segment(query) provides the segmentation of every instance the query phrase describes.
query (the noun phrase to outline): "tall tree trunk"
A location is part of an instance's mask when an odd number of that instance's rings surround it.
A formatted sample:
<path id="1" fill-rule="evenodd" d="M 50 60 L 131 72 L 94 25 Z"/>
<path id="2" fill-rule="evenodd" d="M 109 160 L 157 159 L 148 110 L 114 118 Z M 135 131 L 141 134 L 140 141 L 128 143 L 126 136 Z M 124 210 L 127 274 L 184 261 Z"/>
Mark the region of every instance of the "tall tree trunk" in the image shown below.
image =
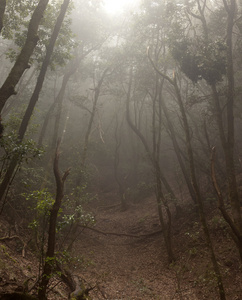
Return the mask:
<path id="1" fill-rule="evenodd" d="M 88 123 L 88 127 L 86 132 L 85 137 L 81 161 L 83 166 L 85 166 L 87 155 L 88 146 L 89 140 L 90 135 L 94 119 L 96 111 L 97 103 L 98 99 L 99 99 L 101 87 L 102 85 L 107 72 L 108 72 L 109 68 L 106 68 L 102 74 L 102 75 L 98 83 L 97 87 L 95 87 L 94 92 L 94 98 L 93 105 L 90 118 Z"/>
<path id="2" fill-rule="evenodd" d="M 33 112 L 35 106 L 39 98 L 39 95 L 42 88 L 47 70 L 48 67 L 50 62 L 51 56 L 53 52 L 56 40 L 58 36 L 66 13 L 70 2 L 70 0 L 64 0 L 62 5 L 52 34 L 48 45 L 46 51 L 46 55 L 43 62 L 38 79 L 36 84 L 35 89 L 30 100 L 21 124 L 20 126 L 19 133 L 19 139 L 22 140 L 25 134 L 28 124 Z"/>
<path id="3" fill-rule="evenodd" d="M 242 260 L 242 218 L 240 208 L 240 201 L 238 193 L 234 161 L 234 137 L 235 133 L 234 126 L 234 77 L 233 54 L 233 47 L 232 43 L 233 39 L 233 31 L 236 8 L 236 4 L 235 0 L 231 0 L 229 6 L 226 0 L 223 0 L 225 9 L 227 12 L 227 34 L 226 38 L 227 48 L 227 72 L 228 86 L 226 107 L 227 117 L 226 115 L 227 126 L 224 127 L 223 112 L 220 106 L 220 98 L 214 83 L 211 87 L 213 94 L 213 101 L 219 132 L 220 139 L 224 153 L 228 186 L 228 194 L 231 205 L 232 219 L 230 217 L 221 201 L 220 196 L 215 188 L 218 197 L 219 207 L 224 218 L 231 228 L 234 240 L 239 251 L 241 262 Z M 214 176 L 213 181 L 214 183 Z"/>
<path id="4" fill-rule="evenodd" d="M 29 67 L 28 63 L 31 56 L 38 41 L 38 35 L 37 37 L 38 28 L 44 12 L 49 1 L 50 0 L 40 0 L 35 10 L 29 23 L 27 37 L 24 45 L 20 53 L 17 58 L 15 63 L 10 72 L 8 76 L 0 89 L 0 112 L 1 112 L 6 102 L 10 96 L 16 93 L 15 88 L 23 73 Z"/>
<path id="5" fill-rule="evenodd" d="M 74 55 L 75 59 L 71 61 L 67 67 L 63 78 L 61 87 L 59 92 L 53 103 L 50 107 L 45 118 L 39 137 L 38 145 L 40 146 L 42 145 L 45 134 L 49 121 L 50 118 L 53 112 L 57 105 L 59 107 L 57 110 L 57 116 L 56 118 L 54 132 L 53 137 L 53 148 L 55 148 L 58 135 L 60 116 L 62 108 L 62 104 L 65 93 L 66 87 L 71 77 L 77 70 L 81 61 L 91 52 L 101 46 L 100 44 L 99 44 L 92 47 L 86 51 L 81 50 L 81 54 L 79 58 L 79 51 L 75 51 Z"/>
<path id="6" fill-rule="evenodd" d="M 119 188 L 119 195 L 121 202 L 121 207 L 124 212 L 127 208 L 126 197 L 125 190 L 125 186 L 122 178 L 119 177 L 119 172 L 118 172 L 120 161 L 120 155 L 121 137 L 117 135 L 119 135 L 118 131 L 119 131 L 118 121 L 118 117 L 116 114 L 116 119 L 115 134 L 114 139 L 115 137 L 115 142 L 114 161 L 114 176 Z"/>
<path id="7" fill-rule="evenodd" d="M 126 104 L 126 119 L 128 123 L 131 128 L 140 139 L 146 151 L 149 156 L 150 161 L 151 161 L 155 176 L 156 182 L 156 196 L 159 218 L 162 229 L 169 262 L 175 261 L 175 257 L 173 251 L 171 240 L 171 216 L 169 208 L 167 204 L 163 193 L 161 184 L 163 175 L 162 175 L 159 163 L 156 158 L 151 152 L 144 136 L 134 124 L 131 120 L 130 115 L 130 111 L 129 104 L 131 96 L 131 91 L 133 79 L 133 73 L 131 68 L 130 74 L 128 90 Z M 166 210 L 167 215 L 168 221 L 166 224 L 165 222 L 162 209 L 162 203 Z"/>
<path id="8" fill-rule="evenodd" d="M 53 267 L 55 266 L 55 254 L 56 232 L 57 218 L 58 214 L 64 194 L 64 184 L 66 179 L 69 174 L 70 170 L 65 171 L 62 177 L 59 170 L 59 158 L 60 154 L 59 150 L 60 140 L 57 145 L 53 168 L 56 182 L 56 196 L 55 201 L 51 209 L 50 214 L 49 224 L 47 249 L 46 253 L 45 262 L 41 279 L 39 287 L 38 298 L 40 300 L 46 300 L 46 291 L 51 275 L 53 271 Z"/>
<path id="9" fill-rule="evenodd" d="M 196 196 L 192 187 L 188 172 L 185 166 L 183 159 L 182 160 L 181 150 L 177 141 L 175 130 L 173 125 L 170 119 L 169 113 L 165 102 L 163 98 L 162 99 L 162 105 L 163 111 L 165 115 L 167 123 L 168 130 L 170 131 L 170 135 L 175 152 L 181 169 L 183 175 L 189 191 L 191 197 L 194 203 L 195 205 L 196 203 Z"/>
<path id="10" fill-rule="evenodd" d="M 55 104 L 56 108 L 57 108 L 55 121 L 54 128 L 53 136 L 52 141 L 52 149 L 54 149 L 56 145 L 58 137 L 60 124 L 62 109 L 65 93 L 66 87 L 70 78 L 76 71 L 78 67 L 78 64 L 76 60 L 74 61 L 72 61 L 70 65 L 69 65 L 65 74 L 64 75 L 61 88 L 56 99 Z"/>
<path id="11" fill-rule="evenodd" d="M 175 73 L 173 80 L 165 74 L 159 71 L 156 66 L 152 60 L 148 50 L 148 57 L 155 71 L 164 79 L 174 88 L 179 107 L 183 124 L 186 141 L 187 154 L 188 156 L 190 171 L 191 181 L 196 197 L 196 205 L 198 209 L 201 223 L 206 240 L 208 248 L 210 252 L 211 259 L 213 266 L 217 282 L 220 298 L 222 300 L 226 300 L 225 293 L 223 285 L 222 278 L 215 254 L 205 215 L 203 201 L 198 183 L 197 181 L 195 167 L 193 152 L 191 141 L 191 137 L 189 125 L 187 118 L 185 109 L 179 87 L 178 86 Z"/>
<path id="12" fill-rule="evenodd" d="M 38 79 L 35 88 L 24 116 L 21 123 L 18 134 L 18 142 L 21 143 L 24 137 L 28 124 L 33 112 L 35 106 L 38 100 L 39 96 L 44 80 L 46 73 L 54 47 L 56 39 L 58 35 L 68 7 L 70 0 L 64 0 L 58 17 L 52 34 L 50 40 L 49 44 L 47 48 L 46 55 L 42 65 Z M 0 202 L 4 196 L 10 181 L 11 181 L 12 175 L 18 162 L 18 156 L 14 156 L 6 173 L 0 186 Z"/>
<path id="13" fill-rule="evenodd" d="M 227 21 L 227 38 L 226 42 L 227 46 L 227 76 L 228 82 L 227 105 L 227 142 L 224 148 L 228 180 L 229 192 L 229 197 L 231 204 L 232 212 L 235 224 L 239 227 L 241 233 L 242 231 L 242 217 L 240 211 L 240 204 L 238 194 L 234 162 L 234 77 L 233 54 L 233 32 L 234 22 L 236 11 L 236 0 L 231 0 L 228 7 L 226 0 L 223 0 L 227 11 L 228 16 Z"/>

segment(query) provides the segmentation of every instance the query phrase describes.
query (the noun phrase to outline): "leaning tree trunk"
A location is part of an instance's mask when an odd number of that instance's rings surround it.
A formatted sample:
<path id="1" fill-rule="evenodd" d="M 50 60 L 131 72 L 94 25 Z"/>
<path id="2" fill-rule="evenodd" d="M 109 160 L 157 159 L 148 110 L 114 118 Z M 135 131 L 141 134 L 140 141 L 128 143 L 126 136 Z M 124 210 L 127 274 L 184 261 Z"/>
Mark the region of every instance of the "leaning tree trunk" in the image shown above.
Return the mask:
<path id="1" fill-rule="evenodd" d="M 178 88 L 177 80 L 175 74 L 173 79 L 158 70 L 152 59 L 148 50 L 148 56 L 149 60 L 155 71 L 173 87 L 175 92 L 179 107 L 185 135 L 186 139 L 186 145 L 190 171 L 191 181 L 196 197 L 196 204 L 199 212 L 200 220 L 206 240 L 208 248 L 210 252 L 211 258 L 217 282 L 220 298 L 222 300 L 226 300 L 225 293 L 223 285 L 222 278 L 217 260 L 215 254 L 205 215 L 203 201 L 200 191 L 196 176 L 194 159 L 193 154 L 193 150 L 191 142 L 191 137 L 189 125 L 185 109 L 179 87 Z"/>
<path id="2" fill-rule="evenodd" d="M 67 66 L 66 71 L 63 78 L 61 87 L 59 92 L 53 103 L 50 107 L 48 111 L 43 124 L 41 130 L 39 137 L 38 145 L 40 146 L 42 145 L 46 130 L 50 119 L 53 113 L 55 108 L 58 106 L 57 117 L 56 116 L 55 127 L 53 137 L 53 148 L 55 148 L 57 140 L 55 137 L 58 138 L 58 133 L 60 118 L 62 107 L 63 98 L 65 94 L 66 87 L 71 77 L 77 70 L 79 66 L 81 61 L 93 51 L 100 47 L 100 44 L 99 44 L 92 47 L 86 51 L 82 53 L 79 58 L 79 54 L 77 51 L 74 55 L 75 59 L 71 61 L 69 65 Z"/>
<path id="3" fill-rule="evenodd" d="M 29 67 L 28 63 L 31 56 L 38 41 L 38 35 L 37 37 L 38 28 L 44 12 L 49 1 L 50 0 L 40 0 L 36 8 L 35 9 L 29 24 L 27 36 L 25 43 L 19 55 L 16 60 L 16 61 L 7 78 L 0 89 L 0 113 L 9 97 L 16 93 L 15 88 L 17 84 L 24 72 Z"/>
<path id="4" fill-rule="evenodd" d="M 163 98 L 162 101 L 162 106 L 164 114 L 166 118 L 167 124 L 168 129 L 170 133 L 170 135 L 176 156 L 178 161 L 187 186 L 191 197 L 194 203 L 195 205 L 196 203 L 196 197 L 190 180 L 189 175 L 185 166 L 183 159 L 182 160 L 181 150 L 177 141 L 175 130 L 173 125 L 170 119 L 169 113 L 165 102 Z"/>
<path id="5" fill-rule="evenodd" d="M 35 89 L 30 100 L 21 124 L 20 126 L 19 133 L 19 137 L 20 141 L 24 137 L 28 124 L 33 112 L 35 106 L 39 98 L 40 92 L 42 88 L 47 70 L 48 67 L 50 62 L 51 56 L 53 52 L 56 40 L 58 36 L 66 13 L 70 2 L 70 0 L 64 0 L 58 17 L 52 34 L 50 40 L 49 44 L 46 50 L 46 55 L 43 62 L 37 82 Z"/>
<path id="6" fill-rule="evenodd" d="M 36 68 L 33 68 L 33 69 L 29 75 L 28 74 L 28 71 L 24 73 L 20 80 L 18 84 L 18 88 L 17 95 L 18 96 L 10 98 L 7 102 L 2 111 L 2 119 L 4 119 L 14 107 L 16 102 L 18 102 L 21 98 L 22 95 L 25 91 L 27 86 L 28 87 L 30 84 L 32 80 L 32 83 L 35 79 L 34 73 L 36 72 Z M 24 78 L 27 77 L 26 75 L 28 75 L 28 77 L 29 78 Z"/>
<path id="7" fill-rule="evenodd" d="M 47 48 L 46 55 L 42 65 L 38 79 L 35 88 L 24 116 L 21 123 L 18 134 L 18 142 L 21 143 L 24 137 L 28 124 L 33 112 L 35 106 L 39 98 L 40 91 L 41 91 L 47 70 L 54 47 L 57 38 L 63 21 L 69 4 L 71 0 L 64 0 L 52 34 L 50 40 L 49 44 Z M 3 198 L 11 180 L 13 174 L 18 162 L 18 156 L 14 156 L 6 173 L 0 186 L 0 202 Z M 0 108 L 1 106 L 1 89 L 0 91 Z"/>
<path id="8" fill-rule="evenodd" d="M 133 78 L 133 73 L 131 68 L 130 74 L 128 90 L 126 104 L 126 118 L 127 122 L 130 127 L 139 138 L 141 141 L 148 155 L 153 167 L 155 175 L 156 183 L 156 196 L 159 218 L 162 229 L 164 239 L 168 257 L 168 261 L 171 262 L 175 260 L 175 258 L 171 242 L 171 235 L 170 237 L 171 229 L 171 216 L 169 208 L 165 200 L 164 194 L 163 194 L 161 182 L 164 177 L 162 173 L 160 168 L 159 163 L 156 159 L 156 157 L 152 154 L 144 136 L 134 124 L 131 120 L 130 115 L 130 111 L 129 104 L 131 96 L 131 90 Z M 167 223 L 165 222 L 162 209 L 162 202 L 166 210 L 168 221 Z"/>
<path id="9" fill-rule="evenodd" d="M 46 300 L 46 290 L 53 270 L 53 266 L 55 261 L 55 253 L 56 231 L 57 219 L 59 210 L 61 206 L 62 201 L 64 194 L 64 184 L 67 177 L 69 175 L 70 169 L 69 169 L 61 176 L 59 169 L 59 158 L 60 154 L 59 150 L 60 140 L 57 145 L 54 162 L 53 168 L 56 182 L 56 196 L 55 201 L 51 209 L 50 214 L 49 224 L 48 237 L 48 242 L 45 261 L 43 272 L 40 283 L 39 288 L 38 296 L 39 300 Z"/>

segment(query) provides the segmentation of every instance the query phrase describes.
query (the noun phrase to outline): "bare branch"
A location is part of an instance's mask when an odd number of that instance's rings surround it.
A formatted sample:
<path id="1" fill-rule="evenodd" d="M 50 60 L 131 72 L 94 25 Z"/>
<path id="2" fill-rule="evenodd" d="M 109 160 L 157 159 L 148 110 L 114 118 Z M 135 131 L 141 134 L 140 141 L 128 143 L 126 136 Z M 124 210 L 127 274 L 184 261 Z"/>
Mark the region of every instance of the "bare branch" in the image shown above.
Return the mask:
<path id="1" fill-rule="evenodd" d="M 147 55 L 150 62 L 156 72 L 165 79 L 171 84 L 174 86 L 175 84 L 173 80 L 169 77 L 160 71 L 158 70 L 153 61 L 151 58 L 150 53 L 150 47 L 147 47 Z"/>

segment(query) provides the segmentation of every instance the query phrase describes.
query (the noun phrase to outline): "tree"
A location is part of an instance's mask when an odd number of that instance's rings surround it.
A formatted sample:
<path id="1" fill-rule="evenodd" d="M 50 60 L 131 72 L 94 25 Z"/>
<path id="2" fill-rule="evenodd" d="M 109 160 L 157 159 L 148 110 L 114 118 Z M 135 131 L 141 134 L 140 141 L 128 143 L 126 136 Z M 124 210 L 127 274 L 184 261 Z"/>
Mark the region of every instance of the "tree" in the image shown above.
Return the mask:
<path id="1" fill-rule="evenodd" d="M 216 119 L 220 141 L 224 155 L 228 189 L 228 196 L 231 206 L 231 215 L 218 200 L 218 206 L 223 216 L 231 228 L 232 232 L 232 236 L 236 244 L 242 260 L 242 218 L 240 208 L 240 202 L 238 194 L 234 153 L 235 141 L 235 123 L 234 119 L 235 95 L 236 86 L 235 85 L 234 56 L 235 51 L 234 44 L 235 37 L 233 33 L 235 26 L 235 21 L 237 10 L 237 6 L 235 1 L 230 1 L 229 5 L 227 1 L 223 1 L 224 9 L 227 15 L 227 27 L 223 26 L 223 30 L 226 34 L 226 46 L 222 40 L 222 36 L 218 36 L 213 42 L 212 37 L 213 32 L 209 33 L 208 26 L 209 17 L 205 17 L 206 4 L 201 10 L 201 2 L 197 0 L 198 14 L 190 13 L 191 15 L 202 23 L 202 33 L 205 35 L 194 43 L 190 40 L 185 38 L 176 43 L 177 48 L 172 50 L 174 58 L 179 62 L 182 72 L 191 80 L 195 83 L 199 80 L 205 80 L 212 92 L 213 98 L 213 113 Z M 225 90 L 221 93 L 221 81 Z M 194 53 L 194 45 L 199 54 Z M 227 84 L 223 79 L 225 75 L 227 79 Z M 211 13 L 211 19 L 215 13 Z M 220 11 L 223 8 L 219 6 Z"/>
<path id="2" fill-rule="evenodd" d="M 46 253 L 45 262 L 41 279 L 39 286 L 38 299 L 41 300 L 46 300 L 46 291 L 53 269 L 55 265 L 55 254 L 56 232 L 57 220 L 58 214 L 64 194 L 64 184 L 67 177 L 69 175 L 70 169 L 69 169 L 61 176 L 59 169 L 59 161 L 60 151 L 59 153 L 60 139 L 59 141 L 56 150 L 53 168 L 56 182 L 56 197 L 50 212 L 49 222 L 48 239 L 47 249 Z"/>
<path id="3" fill-rule="evenodd" d="M 24 116 L 21 123 L 18 133 L 18 139 L 20 144 L 24 137 L 28 124 L 33 112 L 35 106 L 39 98 L 40 91 L 41 91 L 47 70 L 54 47 L 56 39 L 57 39 L 60 29 L 66 13 L 70 0 L 64 0 L 58 17 L 48 46 L 46 51 L 46 55 L 41 68 L 35 88 L 30 100 Z M 0 201 L 2 200 L 13 175 L 18 159 L 17 157 L 13 157 L 6 173 L 0 186 Z"/>
<path id="4" fill-rule="evenodd" d="M 133 80 L 133 71 L 131 67 L 130 71 L 130 75 L 128 89 L 127 93 L 126 108 L 126 119 L 128 123 L 131 128 L 139 138 L 144 146 L 147 153 L 152 164 L 154 171 L 156 183 L 156 197 L 159 217 L 161 226 L 163 233 L 164 238 L 167 252 L 168 256 L 168 260 L 171 264 L 171 262 L 175 261 L 175 257 L 173 251 L 171 239 L 171 213 L 163 192 L 161 182 L 164 181 L 164 177 L 161 171 L 158 159 L 159 155 L 154 148 L 152 153 L 146 140 L 142 133 L 138 129 L 133 123 L 130 116 L 130 104 Z M 166 224 L 163 214 L 162 208 L 162 204 L 164 205 L 166 212 L 168 220 Z M 156 143 L 153 147 L 157 149 Z M 154 144 L 155 142 L 153 138 Z"/>
<path id="5" fill-rule="evenodd" d="M 28 64 L 31 56 L 38 41 L 38 28 L 44 12 L 48 4 L 48 0 L 40 0 L 34 11 L 29 23 L 27 37 L 24 45 L 20 53 L 17 58 L 15 63 L 10 72 L 8 76 L 0 89 L 0 112 L 1 112 L 6 102 L 11 95 L 15 94 L 15 87 L 19 81 L 24 72 L 29 66 Z"/>
<path id="6" fill-rule="evenodd" d="M 218 289 L 219 289 L 220 299 L 225 300 L 225 293 L 222 281 L 222 277 L 220 271 L 213 247 L 212 242 L 205 215 L 203 201 L 197 178 L 195 169 L 194 156 L 191 141 L 191 135 L 188 121 L 181 94 L 177 81 L 177 78 L 175 72 L 172 79 L 165 74 L 159 71 L 152 60 L 148 51 L 148 56 L 151 63 L 156 72 L 171 85 L 173 86 L 178 103 L 180 111 L 184 129 L 186 140 L 186 144 L 190 170 L 191 182 L 194 192 L 196 196 L 196 204 L 198 208 L 200 219 L 202 226 L 206 239 L 209 250 L 210 250 L 211 258 L 216 276 Z"/>

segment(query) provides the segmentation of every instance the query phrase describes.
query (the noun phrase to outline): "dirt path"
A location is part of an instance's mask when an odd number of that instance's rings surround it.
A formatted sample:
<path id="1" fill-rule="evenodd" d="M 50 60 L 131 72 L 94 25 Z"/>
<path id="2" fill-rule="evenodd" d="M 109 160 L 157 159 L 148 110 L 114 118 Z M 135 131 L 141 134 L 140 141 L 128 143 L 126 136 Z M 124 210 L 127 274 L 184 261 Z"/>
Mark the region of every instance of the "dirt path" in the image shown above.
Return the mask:
<path id="1" fill-rule="evenodd" d="M 177 283 L 175 271 L 167 265 L 167 261 L 162 234 L 160 230 L 155 201 L 151 198 L 139 204 L 132 204 L 126 212 L 121 212 L 119 206 L 115 206 L 111 205 L 101 206 L 103 202 L 95 203 L 95 207 L 93 210 L 97 220 L 95 229 L 100 231 L 107 232 L 124 233 L 132 235 L 142 235 L 156 232 L 156 233 L 146 237 L 137 238 L 133 237 L 101 234 L 94 230 L 87 229 L 83 232 L 79 242 L 76 245 L 76 249 L 86 257 L 91 263 L 81 274 L 88 282 L 99 283 L 99 292 L 92 293 L 95 299 L 126 299 L 180 299 L 177 290 Z M 183 299 L 198 299 L 188 290 L 183 292 Z"/>

